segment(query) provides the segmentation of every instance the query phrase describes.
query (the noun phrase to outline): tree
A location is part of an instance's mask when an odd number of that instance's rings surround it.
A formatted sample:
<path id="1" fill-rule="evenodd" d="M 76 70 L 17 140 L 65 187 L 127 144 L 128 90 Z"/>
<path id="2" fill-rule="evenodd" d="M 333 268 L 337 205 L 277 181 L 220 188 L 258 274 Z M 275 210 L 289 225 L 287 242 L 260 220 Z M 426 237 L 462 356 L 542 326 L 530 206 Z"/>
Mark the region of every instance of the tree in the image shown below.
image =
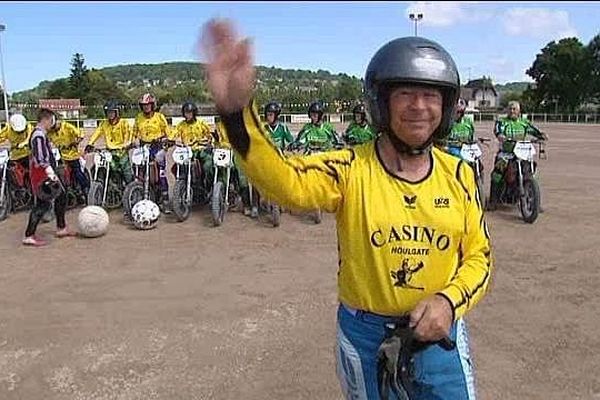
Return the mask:
<path id="1" fill-rule="evenodd" d="M 590 57 L 591 67 L 591 81 L 593 85 L 591 89 L 592 93 L 592 97 L 594 97 L 597 102 L 600 102 L 600 33 L 591 40 L 587 47 L 588 55 Z"/>
<path id="2" fill-rule="evenodd" d="M 50 84 L 46 92 L 46 97 L 52 99 L 69 98 L 73 97 L 71 95 L 72 92 L 70 84 L 68 79 L 63 78 L 54 81 Z"/>
<path id="3" fill-rule="evenodd" d="M 523 96 L 521 92 L 513 91 L 507 91 L 509 92 L 505 92 L 502 96 L 499 104 L 502 109 L 505 109 L 510 101 L 517 101 L 521 103 L 522 102 L 522 98 Z"/>
<path id="4" fill-rule="evenodd" d="M 525 72 L 535 80 L 536 86 L 533 97 L 540 105 L 544 104 L 551 109 L 555 107 L 554 101 L 558 101 L 558 109 L 569 112 L 574 112 L 581 104 L 589 99 L 591 94 L 591 58 L 582 43 L 576 38 L 564 38 L 557 43 L 553 41 L 547 44 L 536 57 L 531 67 Z"/>
<path id="5" fill-rule="evenodd" d="M 69 84 L 72 96 L 77 98 L 84 99 L 86 98 L 89 92 L 88 72 L 87 68 L 84 64 L 85 61 L 83 55 L 80 53 L 74 53 L 71 63 L 71 73 L 69 79 Z"/>
<path id="6" fill-rule="evenodd" d="M 115 83 L 107 78 L 101 71 L 93 69 L 87 73 L 86 79 L 88 87 L 88 92 L 83 98 L 85 105 L 98 105 L 102 104 L 109 99 L 119 100 L 125 98 L 123 91 L 117 87 Z"/>

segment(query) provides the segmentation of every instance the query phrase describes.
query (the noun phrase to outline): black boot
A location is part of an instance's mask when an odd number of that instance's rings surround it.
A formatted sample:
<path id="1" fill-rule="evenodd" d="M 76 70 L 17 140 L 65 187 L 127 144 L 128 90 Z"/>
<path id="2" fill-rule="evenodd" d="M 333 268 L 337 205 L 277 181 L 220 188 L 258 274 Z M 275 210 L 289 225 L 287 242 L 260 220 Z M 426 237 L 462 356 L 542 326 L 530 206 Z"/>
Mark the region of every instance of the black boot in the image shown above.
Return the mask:
<path id="1" fill-rule="evenodd" d="M 495 182 L 494 183 L 493 179 L 490 185 L 490 195 L 486 209 L 488 211 L 495 211 L 497 208 L 498 203 L 500 195 L 500 191 L 501 189 L 500 184 Z"/>
<path id="2" fill-rule="evenodd" d="M 166 214 L 170 214 L 172 213 L 171 204 L 169 200 L 169 197 L 168 192 L 162 192 L 162 196 L 161 194 L 162 200 L 162 211 Z"/>

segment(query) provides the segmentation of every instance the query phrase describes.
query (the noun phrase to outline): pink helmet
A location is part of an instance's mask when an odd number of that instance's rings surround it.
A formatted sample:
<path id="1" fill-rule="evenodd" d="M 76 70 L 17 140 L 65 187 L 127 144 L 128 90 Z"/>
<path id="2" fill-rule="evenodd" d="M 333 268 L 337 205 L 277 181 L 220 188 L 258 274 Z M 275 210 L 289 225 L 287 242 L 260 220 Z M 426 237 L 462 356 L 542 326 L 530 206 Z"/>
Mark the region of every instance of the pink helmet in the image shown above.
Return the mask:
<path id="1" fill-rule="evenodd" d="M 143 105 L 148 104 L 152 104 L 152 108 L 154 111 L 156 104 L 156 99 L 153 95 L 149 93 L 146 93 L 141 96 L 139 100 L 139 105 L 141 109 Z"/>

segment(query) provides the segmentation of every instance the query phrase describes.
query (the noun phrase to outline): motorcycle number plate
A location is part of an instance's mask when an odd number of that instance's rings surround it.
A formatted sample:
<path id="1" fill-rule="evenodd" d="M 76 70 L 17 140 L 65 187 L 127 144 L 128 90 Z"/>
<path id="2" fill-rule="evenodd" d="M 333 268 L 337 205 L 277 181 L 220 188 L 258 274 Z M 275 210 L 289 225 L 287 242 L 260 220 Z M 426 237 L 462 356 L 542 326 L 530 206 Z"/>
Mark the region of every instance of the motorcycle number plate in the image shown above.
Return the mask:
<path id="1" fill-rule="evenodd" d="M 214 164 L 218 167 L 221 167 L 228 168 L 232 166 L 232 151 L 229 149 L 220 149 L 218 148 L 214 150 L 213 160 Z"/>
<path id="2" fill-rule="evenodd" d="M 185 164 L 189 162 L 189 161 L 192 157 L 193 153 L 191 148 L 187 146 L 183 147 L 177 147 L 173 150 L 172 157 L 175 163 L 180 164 Z"/>
<path id="3" fill-rule="evenodd" d="M 141 147 L 143 148 L 138 148 L 134 149 L 132 153 L 131 162 L 135 165 L 140 165 L 144 164 L 148 159 L 149 161 L 149 149 L 146 147 Z"/>
<path id="4" fill-rule="evenodd" d="M 61 159 L 61 155 L 59 149 L 55 147 L 53 147 L 52 150 L 53 155 L 56 161 L 62 160 Z"/>
<path id="5" fill-rule="evenodd" d="M 94 164 L 99 167 L 104 167 L 108 165 L 112 160 L 112 155 L 110 152 L 104 151 L 103 152 L 99 152 L 94 155 Z"/>
<path id="6" fill-rule="evenodd" d="M 9 151 L 6 149 L 0 149 L 0 165 L 3 165 L 7 163 L 9 159 Z"/>
<path id="7" fill-rule="evenodd" d="M 463 144 L 460 151 L 461 157 L 463 159 L 469 162 L 473 162 L 477 159 L 478 159 L 482 156 L 482 152 L 480 148 L 477 144 Z"/>
<path id="8" fill-rule="evenodd" d="M 516 157 L 522 160 L 528 161 L 532 161 L 536 153 L 535 147 L 531 142 L 525 141 L 518 141 L 515 146 L 513 151 Z"/>

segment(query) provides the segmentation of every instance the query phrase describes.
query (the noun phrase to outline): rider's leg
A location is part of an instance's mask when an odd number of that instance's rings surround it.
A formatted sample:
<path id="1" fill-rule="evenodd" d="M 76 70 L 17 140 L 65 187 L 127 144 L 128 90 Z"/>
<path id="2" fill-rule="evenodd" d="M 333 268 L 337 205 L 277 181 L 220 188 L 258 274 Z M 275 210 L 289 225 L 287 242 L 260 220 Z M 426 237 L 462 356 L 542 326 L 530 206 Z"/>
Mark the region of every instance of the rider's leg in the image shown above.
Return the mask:
<path id="1" fill-rule="evenodd" d="M 167 176 L 166 171 L 166 152 L 164 149 L 160 149 L 156 154 L 155 159 L 159 168 L 159 185 L 160 187 L 163 206 L 164 213 L 170 213 L 169 192 Z"/>
<path id="2" fill-rule="evenodd" d="M 336 369 L 345 399 L 380 400 L 378 380 L 378 353 L 379 347 L 386 337 L 385 324 L 395 319 L 348 308 L 342 305 L 338 308 L 337 321 Z M 414 391 L 410 398 L 416 400 L 444 399 L 475 400 L 474 375 L 469 352 L 468 337 L 464 321 L 458 320 L 452 324 L 449 337 L 457 344 L 453 350 L 448 351 L 435 344 L 414 354 L 413 372 L 414 380 Z M 396 395 L 389 398 L 396 400 Z"/>
<path id="3" fill-rule="evenodd" d="M 238 182 L 241 196 L 244 207 L 244 215 L 249 216 L 252 214 L 251 209 L 250 195 L 249 191 L 249 187 L 247 179 L 239 166 L 239 163 L 235 162 L 235 167 L 238 178 Z"/>
<path id="4" fill-rule="evenodd" d="M 501 157 L 501 153 L 499 151 L 496 156 L 494 164 L 494 168 L 491 173 L 490 178 L 490 194 L 488 208 L 489 211 L 494 211 L 497 207 L 499 201 L 500 193 L 502 186 L 502 181 L 505 169 L 506 169 L 507 165 L 506 161 Z"/>
<path id="5" fill-rule="evenodd" d="M 88 192 L 90 184 L 89 180 L 83 169 L 84 168 L 81 164 L 79 160 L 75 160 L 73 161 L 69 161 L 67 162 L 74 174 L 75 178 L 77 182 L 84 192 L 84 194 Z"/>
<path id="6" fill-rule="evenodd" d="M 133 175 L 131 166 L 127 152 L 123 154 L 118 157 L 118 166 L 119 170 L 122 174 L 126 184 L 128 184 L 133 181 Z"/>

